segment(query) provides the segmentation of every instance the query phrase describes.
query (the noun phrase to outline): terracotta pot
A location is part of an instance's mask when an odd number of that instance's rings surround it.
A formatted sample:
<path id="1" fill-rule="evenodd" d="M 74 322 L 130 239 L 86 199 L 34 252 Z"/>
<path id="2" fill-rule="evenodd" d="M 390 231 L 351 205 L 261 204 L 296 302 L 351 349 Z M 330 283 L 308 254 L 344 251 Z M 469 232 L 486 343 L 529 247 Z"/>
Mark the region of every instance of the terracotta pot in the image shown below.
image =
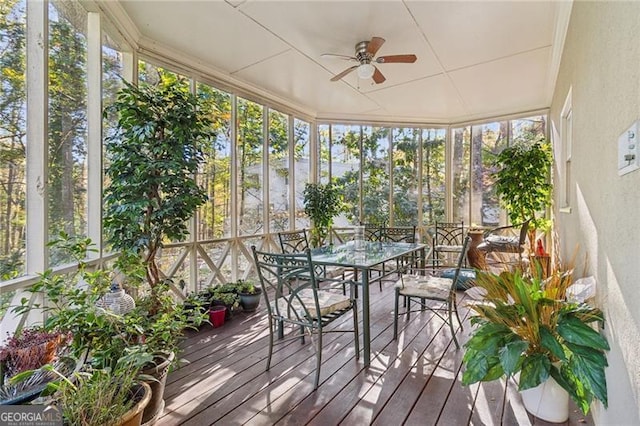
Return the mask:
<path id="1" fill-rule="evenodd" d="M 132 408 L 120 419 L 119 426 L 137 426 L 141 425 L 143 412 L 151 399 L 152 393 L 150 386 L 146 383 L 142 382 L 143 383 L 136 384 L 132 390 L 136 402 Z"/>

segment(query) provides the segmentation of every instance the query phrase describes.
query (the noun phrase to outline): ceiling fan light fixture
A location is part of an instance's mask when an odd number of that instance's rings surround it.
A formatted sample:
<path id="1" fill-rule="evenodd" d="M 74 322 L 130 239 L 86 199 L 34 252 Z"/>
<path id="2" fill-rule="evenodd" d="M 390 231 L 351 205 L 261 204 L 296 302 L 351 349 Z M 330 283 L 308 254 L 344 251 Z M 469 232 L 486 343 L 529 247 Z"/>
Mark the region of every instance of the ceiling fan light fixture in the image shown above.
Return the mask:
<path id="1" fill-rule="evenodd" d="M 368 63 L 364 63 L 360 65 L 359 65 L 357 69 L 357 73 L 359 78 L 362 79 L 368 79 L 372 77 L 375 71 L 375 67 L 372 64 Z"/>

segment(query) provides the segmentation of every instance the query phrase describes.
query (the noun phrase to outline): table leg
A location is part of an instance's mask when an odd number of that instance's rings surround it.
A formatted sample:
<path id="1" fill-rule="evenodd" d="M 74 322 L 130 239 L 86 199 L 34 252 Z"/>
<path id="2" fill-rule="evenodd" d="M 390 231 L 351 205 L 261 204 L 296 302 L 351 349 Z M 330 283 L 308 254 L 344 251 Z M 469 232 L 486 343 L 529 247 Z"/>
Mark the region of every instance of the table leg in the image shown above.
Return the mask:
<path id="1" fill-rule="evenodd" d="M 370 323 L 369 300 L 369 288 L 368 275 L 369 277 L 368 269 L 364 268 L 362 270 L 362 296 L 363 328 L 363 346 L 364 366 L 369 368 L 370 362 Z"/>

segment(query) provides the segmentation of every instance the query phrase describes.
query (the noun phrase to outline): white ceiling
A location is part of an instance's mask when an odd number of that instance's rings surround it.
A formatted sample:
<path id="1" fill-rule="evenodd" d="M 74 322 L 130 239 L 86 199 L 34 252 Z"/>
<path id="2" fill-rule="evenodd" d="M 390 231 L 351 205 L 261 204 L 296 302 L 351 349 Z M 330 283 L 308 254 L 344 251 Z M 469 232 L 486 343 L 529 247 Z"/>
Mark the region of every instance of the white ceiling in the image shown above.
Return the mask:
<path id="1" fill-rule="evenodd" d="M 260 93 L 322 119 L 357 119 L 361 120 L 448 123 L 548 108 L 550 103 L 571 3 L 556 1 L 430 1 L 419 0 L 359 1 L 248 0 L 152 1 L 133 0 L 119 2 L 134 27 L 133 32 L 141 49 L 169 56 L 179 56 L 208 69 L 216 76 L 236 85 L 261 89 Z M 414 53 L 418 58 L 414 64 L 377 64 L 387 81 L 377 85 L 370 80 L 359 80 L 355 71 L 338 82 L 329 82 L 330 78 L 354 63 L 341 59 L 320 57 L 324 52 L 353 56 L 355 44 L 374 35 L 386 39 L 377 56 Z"/>

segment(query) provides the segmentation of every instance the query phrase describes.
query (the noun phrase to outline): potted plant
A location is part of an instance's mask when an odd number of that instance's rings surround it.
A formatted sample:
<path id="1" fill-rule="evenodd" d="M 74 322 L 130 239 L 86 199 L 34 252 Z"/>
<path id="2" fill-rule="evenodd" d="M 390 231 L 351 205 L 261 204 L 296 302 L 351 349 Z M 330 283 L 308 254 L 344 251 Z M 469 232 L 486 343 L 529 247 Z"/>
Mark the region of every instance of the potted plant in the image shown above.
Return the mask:
<path id="1" fill-rule="evenodd" d="M 227 283 L 227 284 L 220 285 L 208 288 L 207 291 L 209 295 L 210 305 L 211 307 L 216 306 L 225 306 L 226 308 L 225 319 L 229 320 L 232 318 L 233 314 L 240 306 L 240 296 L 239 296 L 235 285 Z"/>
<path id="2" fill-rule="evenodd" d="M 15 382 L 26 380 L 31 376 L 41 371 L 47 372 L 57 379 L 50 382 L 44 392 L 45 401 L 49 406 L 53 403 L 61 409 L 64 424 L 73 425 L 101 425 L 105 424 L 125 426 L 141 425 L 143 411 L 151 398 L 151 390 L 148 384 L 139 380 L 138 375 L 141 366 L 148 361 L 147 355 L 139 351 L 131 351 L 118 360 L 111 368 L 93 368 L 86 365 L 69 373 L 64 372 L 48 364 L 37 370 L 26 371 L 14 377 Z"/>
<path id="3" fill-rule="evenodd" d="M 116 101 L 105 111 L 105 115 L 114 113 L 118 117 L 115 131 L 104 140 L 107 162 L 106 175 L 110 183 L 105 189 L 104 228 L 109 242 L 114 250 L 118 250 L 126 257 L 138 256 L 145 270 L 147 288 L 142 291 L 146 294 L 146 309 L 152 334 L 160 337 L 160 341 L 170 342 L 163 350 L 177 347 L 175 334 L 176 328 L 169 328 L 186 317 L 175 302 L 165 300 L 169 287 L 161 276 L 157 262 L 158 253 L 165 241 L 181 241 L 189 234 L 188 221 L 207 198 L 206 191 L 197 184 L 195 177 L 204 160 L 203 147 L 215 137 L 210 113 L 195 95 L 190 92 L 188 82 L 183 79 L 161 81 L 156 87 L 145 83 L 138 86 L 128 83 L 119 91 Z M 163 399 L 154 389 L 154 399 L 149 406 L 162 408 L 163 403 L 155 402 L 157 398 Z M 149 407 L 145 412 L 144 421 L 149 419 Z M 166 367 L 158 371 L 166 377 Z"/>
<path id="4" fill-rule="evenodd" d="M 340 191 L 330 183 L 325 185 L 318 183 L 307 183 L 303 192 L 304 198 L 304 210 L 311 220 L 312 223 L 310 244 L 314 247 L 319 247 L 325 244 L 330 228 L 333 223 L 333 219 L 343 211 L 344 207 Z"/>
<path id="5" fill-rule="evenodd" d="M 145 374 L 158 376 L 149 382 L 154 391 L 152 402 L 147 409 L 156 411 L 145 416 L 152 418 L 158 415 L 163 405 L 162 396 L 168 368 L 174 360 L 179 341 L 186 327 L 199 325 L 205 315 L 189 316 L 182 308 L 182 304 L 176 304 L 167 289 L 168 284 L 165 280 L 158 284 L 156 296 L 147 295 L 138 299 L 135 307 L 130 312 L 114 312 L 101 303 L 110 292 L 111 283 L 116 274 L 100 269 L 91 270 L 85 261 L 87 251 L 91 250 L 91 240 L 82 238 L 70 238 L 63 233 L 59 239 L 52 242 L 77 262 L 78 268 L 70 274 L 56 274 L 51 270 L 46 270 L 29 290 L 42 294 L 47 303 L 44 307 L 37 304 L 30 306 L 26 297 L 14 311 L 23 314 L 32 309 L 41 309 L 47 314 L 43 327 L 46 331 L 57 331 L 70 334 L 69 354 L 94 370 L 114 369 L 119 360 L 128 353 L 135 352 L 146 360 Z M 155 307 L 155 314 L 151 314 L 151 306 Z"/>
<path id="6" fill-rule="evenodd" d="M 544 212 L 551 204 L 552 184 L 550 178 L 551 167 L 553 159 L 551 147 L 548 141 L 543 138 L 531 143 L 518 143 L 506 148 L 494 158 L 493 165 L 497 170 L 493 175 L 496 180 L 495 185 L 497 194 L 503 207 L 507 210 L 510 221 L 515 224 L 523 223 L 529 220 L 528 236 L 530 248 L 530 253 L 534 253 L 536 237 L 536 229 L 548 230 L 551 222 L 538 214 Z"/>
<path id="7" fill-rule="evenodd" d="M 544 281 L 536 274 L 527 277 L 517 270 L 503 272 L 499 275 L 482 272 L 478 274 L 476 285 L 485 291 L 483 303 L 470 305 L 475 314 L 471 320 L 476 327 L 465 346 L 463 384 L 467 385 L 481 381 L 488 381 L 519 374 L 519 391 L 553 388 L 554 382 L 566 391 L 561 413 L 543 411 L 545 407 L 537 407 L 539 400 L 532 406 L 528 401 L 530 395 L 522 395 L 526 408 L 543 420 L 561 422 L 568 418 L 568 394 L 586 415 L 594 398 L 607 405 L 607 389 L 604 369 L 607 365 L 605 353 L 609 348 L 606 340 L 589 324 L 603 320 L 603 314 L 599 309 L 583 304 L 566 301 L 566 291 L 571 281 L 571 273 L 554 272 Z"/>
<path id="8" fill-rule="evenodd" d="M 174 81 L 162 82 L 157 86 L 143 84 L 136 86 L 125 82 L 125 87 L 119 91 L 116 101 L 105 111 L 105 115 L 115 113 L 118 117 L 116 129 L 105 141 L 107 163 L 106 174 L 110 184 L 105 189 L 105 203 L 104 226 L 108 240 L 113 249 L 140 256 L 145 270 L 151 300 L 150 313 L 154 316 L 160 307 L 160 299 L 166 287 L 161 285 L 162 280 L 157 263 L 157 254 L 165 241 L 181 241 L 189 234 L 188 221 L 207 198 L 206 191 L 197 184 L 195 176 L 204 159 L 203 147 L 214 138 L 213 125 L 210 115 L 198 98 L 190 92 L 188 82 L 179 79 Z"/>
<path id="9" fill-rule="evenodd" d="M 261 288 L 248 281 L 240 280 L 235 283 L 240 300 L 240 304 L 245 312 L 254 312 L 258 308 L 260 301 L 262 293 Z"/>
<path id="10" fill-rule="evenodd" d="M 66 333 L 56 331 L 50 332 L 40 328 L 28 328 L 8 337 L 4 344 L 0 349 L 0 404 L 15 404 L 24 403 L 37 397 L 44 388 L 47 382 L 53 378 L 46 374 L 41 374 L 26 382 L 12 383 L 11 379 L 24 371 L 37 369 L 45 365 L 58 361 L 65 348 L 70 336 Z"/>
<path id="11" fill-rule="evenodd" d="M 91 269 L 85 261 L 86 253 L 92 249 L 91 240 L 86 238 L 71 238 L 62 232 L 57 240 L 51 241 L 50 246 L 55 246 L 77 262 L 77 270 L 67 274 L 56 274 L 50 269 L 42 273 L 36 283 L 27 290 L 33 293 L 40 293 L 47 303 L 43 305 L 37 304 L 30 306 L 26 297 L 13 311 L 18 314 L 24 314 L 31 310 L 41 310 L 47 315 L 42 326 L 44 331 L 65 333 L 71 337 L 68 346 L 71 356 L 90 363 L 96 368 L 111 368 L 122 355 L 127 347 L 136 345 L 140 342 L 142 334 L 142 319 L 135 315 L 121 315 L 100 307 L 100 302 L 110 291 L 112 275 L 102 269 Z"/>

